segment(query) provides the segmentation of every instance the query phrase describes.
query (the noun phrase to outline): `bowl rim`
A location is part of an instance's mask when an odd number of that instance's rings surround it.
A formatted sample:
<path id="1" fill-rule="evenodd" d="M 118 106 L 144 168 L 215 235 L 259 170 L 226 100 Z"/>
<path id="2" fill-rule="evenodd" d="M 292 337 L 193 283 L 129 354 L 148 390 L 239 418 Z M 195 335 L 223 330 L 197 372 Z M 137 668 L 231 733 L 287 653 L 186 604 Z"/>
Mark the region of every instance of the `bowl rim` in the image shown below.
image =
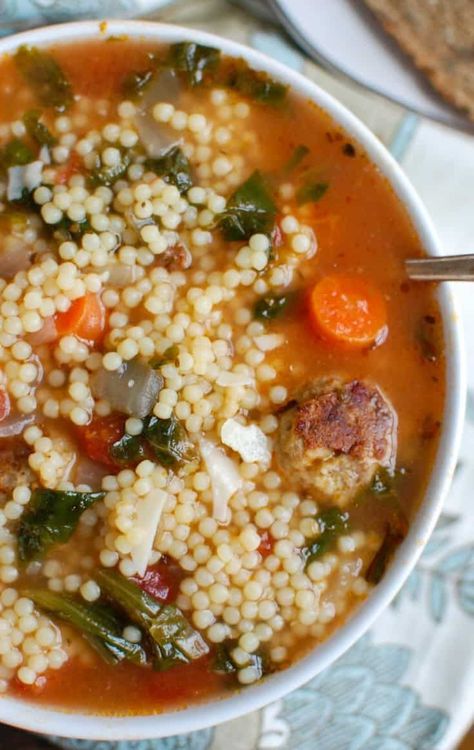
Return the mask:
<path id="1" fill-rule="evenodd" d="M 342 655 L 371 625 L 400 589 L 419 558 L 438 518 L 454 472 L 463 426 L 466 387 L 465 366 L 460 317 L 449 285 L 444 284 L 438 291 L 446 344 L 446 396 L 442 430 L 437 455 L 423 500 L 413 520 L 408 534 L 382 581 L 340 628 L 324 642 L 289 668 L 228 697 L 210 701 L 163 714 L 124 716 L 104 716 L 44 707 L 7 696 L 0 698 L 0 721 L 30 731 L 78 739 L 101 740 L 136 740 L 158 738 L 200 730 L 238 717 L 261 708 L 301 686 Z M 0 55 L 7 54 L 22 44 L 46 46 L 105 38 L 110 35 L 124 35 L 131 39 L 155 40 L 164 44 L 187 40 L 217 47 L 230 56 L 242 57 L 254 68 L 263 70 L 314 102 L 362 146 L 370 159 L 384 175 L 406 210 L 427 254 L 441 255 L 440 244 L 430 217 L 412 185 L 388 150 L 362 122 L 332 96 L 301 74 L 259 52 L 241 44 L 200 30 L 150 21 L 111 20 L 107 21 L 81 21 L 41 27 L 0 39 Z"/>

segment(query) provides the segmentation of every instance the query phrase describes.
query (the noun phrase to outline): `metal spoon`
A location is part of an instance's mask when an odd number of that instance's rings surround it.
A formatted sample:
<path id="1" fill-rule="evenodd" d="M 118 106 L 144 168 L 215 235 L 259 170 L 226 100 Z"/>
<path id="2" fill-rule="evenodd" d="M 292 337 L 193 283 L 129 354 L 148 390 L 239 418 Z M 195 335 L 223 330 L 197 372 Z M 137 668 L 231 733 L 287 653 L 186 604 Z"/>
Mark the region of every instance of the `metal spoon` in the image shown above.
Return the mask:
<path id="1" fill-rule="evenodd" d="M 405 267 L 408 277 L 413 280 L 428 281 L 474 281 L 474 255 L 449 256 L 414 259 L 405 260 Z"/>

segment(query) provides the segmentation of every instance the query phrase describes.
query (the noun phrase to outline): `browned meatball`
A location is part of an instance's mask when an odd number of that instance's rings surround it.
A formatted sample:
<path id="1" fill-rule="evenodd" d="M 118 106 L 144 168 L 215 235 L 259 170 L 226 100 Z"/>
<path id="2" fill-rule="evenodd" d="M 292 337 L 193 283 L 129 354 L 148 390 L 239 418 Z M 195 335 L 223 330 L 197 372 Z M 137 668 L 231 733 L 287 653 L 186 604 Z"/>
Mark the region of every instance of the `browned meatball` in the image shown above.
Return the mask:
<path id="1" fill-rule="evenodd" d="M 11 498 L 11 494 L 13 490 L 18 484 L 22 483 L 31 484 L 32 473 L 28 464 L 28 457 L 30 450 L 25 442 L 20 438 L 2 438 L 0 441 L 0 501 L 2 505 Z"/>
<path id="2" fill-rule="evenodd" d="M 377 387 L 358 380 L 346 382 L 336 378 L 316 380 L 304 389 L 281 415 L 276 444 L 279 463 L 290 479 L 316 496 L 343 506 L 363 487 L 370 483 L 378 467 L 392 468 L 395 460 L 397 419 L 394 409 Z"/>

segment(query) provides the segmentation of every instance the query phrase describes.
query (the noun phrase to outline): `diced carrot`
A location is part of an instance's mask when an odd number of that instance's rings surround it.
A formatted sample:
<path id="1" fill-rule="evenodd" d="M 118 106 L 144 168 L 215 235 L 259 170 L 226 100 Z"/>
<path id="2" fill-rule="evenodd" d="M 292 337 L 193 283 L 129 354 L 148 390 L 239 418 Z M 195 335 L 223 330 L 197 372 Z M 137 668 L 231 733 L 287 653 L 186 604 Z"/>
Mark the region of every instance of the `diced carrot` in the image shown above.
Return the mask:
<path id="1" fill-rule="evenodd" d="M 89 293 L 73 301 L 68 310 L 57 314 L 55 320 L 57 331 L 60 336 L 68 334 L 72 334 L 89 342 L 96 342 L 100 341 L 104 333 L 106 317 L 105 314 L 105 308 L 99 295 L 94 293 Z"/>
<path id="2" fill-rule="evenodd" d="M 10 415 L 10 400 L 8 394 L 5 390 L 0 388 L 0 421 L 1 421 Z"/>
<path id="3" fill-rule="evenodd" d="M 114 459 L 110 452 L 112 445 L 122 438 L 125 432 L 125 428 L 126 416 L 118 414 L 113 414 L 108 416 L 94 418 L 88 425 L 76 428 L 76 432 L 80 443 L 88 457 L 92 460 L 99 462 L 110 468 L 115 469 L 123 468 L 123 465 Z"/>
<path id="4" fill-rule="evenodd" d="M 366 279 L 360 276 L 330 275 L 319 281 L 311 291 L 309 301 L 311 319 L 316 331 L 323 339 L 347 348 L 365 348 L 381 342 L 387 330 L 387 313 L 383 294 Z"/>

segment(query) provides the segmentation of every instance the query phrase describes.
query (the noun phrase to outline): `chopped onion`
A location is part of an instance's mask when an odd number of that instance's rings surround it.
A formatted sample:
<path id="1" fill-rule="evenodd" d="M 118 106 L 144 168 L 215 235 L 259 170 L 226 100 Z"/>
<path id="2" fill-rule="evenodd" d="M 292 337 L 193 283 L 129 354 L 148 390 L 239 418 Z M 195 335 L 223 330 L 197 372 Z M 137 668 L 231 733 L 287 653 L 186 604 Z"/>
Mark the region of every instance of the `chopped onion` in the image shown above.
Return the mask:
<path id="1" fill-rule="evenodd" d="M 74 467 L 73 475 L 74 485 L 80 485 L 85 484 L 90 486 L 93 491 L 101 489 L 102 481 L 103 477 L 111 472 L 107 467 L 99 463 L 93 461 L 85 456 L 81 456 L 76 463 Z"/>
<path id="2" fill-rule="evenodd" d="M 31 264 L 31 253 L 24 241 L 16 237 L 10 236 L 0 249 L 0 268 L 2 277 L 6 279 L 11 279 L 20 271 L 27 270 Z"/>
<path id="3" fill-rule="evenodd" d="M 53 342 L 57 339 L 58 335 L 54 316 L 49 316 L 44 319 L 43 326 L 39 331 L 29 334 L 28 335 L 28 341 L 32 346 L 36 346 Z"/>
<path id="4" fill-rule="evenodd" d="M 182 142 L 182 138 L 172 128 L 164 123 L 159 123 L 153 118 L 152 111 L 154 105 L 161 102 L 176 102 L 179 98 L 181 87 L 176 73 L 168 69 L 157 74 L 146 89 L 142 100 L 142 104 L 136 117 L 135 122 L 140 139 L 148 155 L 155 158 L 160 156 L 174 146 Z"/>
<path id="5" fill-rule="evenodd" d="M 254 338 L 254 342 L 260 350 L 264 352 L 273 350 L 277 348 L 282 345 L 284 341 L 284 337 L 280 334 L 264 334 Z"/>
<path id="6" fill-rule="evenodd" d="M 230 447 L 240 455 L 244 461 L 250 463 L 257 462 L 267 464 L 270 462 L 271 456 L 267 438 L 260 428 L 253 424 L 245 426 L 239 423 L 236 419 L 231 418 L 226 420 L 222 426 L 220 435 L 222 442 Z"/>
<path id="7" fill-rule="evenodd" d="M 9 201 L 19 200 L 23 197 L 23 193 L 26 188 L 30 192 L 41 184 L 42 172 L 44 166 L 43 162 L 38 160 L 25 165 L 9 167 L 8 172 L 7 197 Z"/>
<path id="8" fill-rule="evenodd" d="M 43 163 L 47 165 L 51 164 L 51 158 L 50 151 L 47 145 L 43 145 L 40 150 L 39 153 L 39 158 Z"/>
<path id="9" fill-rule="evenodd" d="M 11 414 L 0 422 L 0 438 L 5 438 L 20 435 L 28 425 L 32 424 L 35 418 L 33 414 Z"/>
<path id="10" fill-rule="evenodd" d="M 115 288 L 124 288 L 134 283 L 138 280 L 138 266 L 130 266 L 120 263 L 116 263 L 114 264 L 110 264 L 106 269 L 109 275 L 108 278 L 108 283 Z"/>
<path id="11" fill-rule="evenodd" d="M 213 501 L 213 518 L 221 523 L 228 523 L 229 519 L 229 514 L 228 501 L 235 493 L 242 488 L 243 483 L 236 463 L 219 448 L 216 444 L 209 440 L 202 438 L 199 441 L 200 452 L 210 478 Z"/>
<path id="12" fill-rule="evenodd" d="M 130 551 L 130 555 L 139 576 L 143 577 L 149 564 L 155 538 L 163 511 L 168 497 L 167 493 L 163 490 L 157 488 L 148 493 L 145 497 L 139 499 L 135 507 L 136 513 L 135 527 L 141 532 L 141 537 L 139 541 Z"/>
<path id="13" fill-rule="evenodd" d="M 118 370 L 110 371 L 101 368 L 93 375 L 91 385 L 92 392 L 95 397 L 108 401 L 112 409 L 140 418 L 146 417 L 153 409 L 159 392 L 163 386 L 163 378 L 158 372 L 139 360 L 133 360 L 123 364 Z"/>
<path id="14" fill-rule="evenodd" d="M 254 379 L 248 373 L 239 372 L 221 371 L 216 379 L 216 384 L 223 387 L 227 387 L 246 386 L 253 385 Z"/>

